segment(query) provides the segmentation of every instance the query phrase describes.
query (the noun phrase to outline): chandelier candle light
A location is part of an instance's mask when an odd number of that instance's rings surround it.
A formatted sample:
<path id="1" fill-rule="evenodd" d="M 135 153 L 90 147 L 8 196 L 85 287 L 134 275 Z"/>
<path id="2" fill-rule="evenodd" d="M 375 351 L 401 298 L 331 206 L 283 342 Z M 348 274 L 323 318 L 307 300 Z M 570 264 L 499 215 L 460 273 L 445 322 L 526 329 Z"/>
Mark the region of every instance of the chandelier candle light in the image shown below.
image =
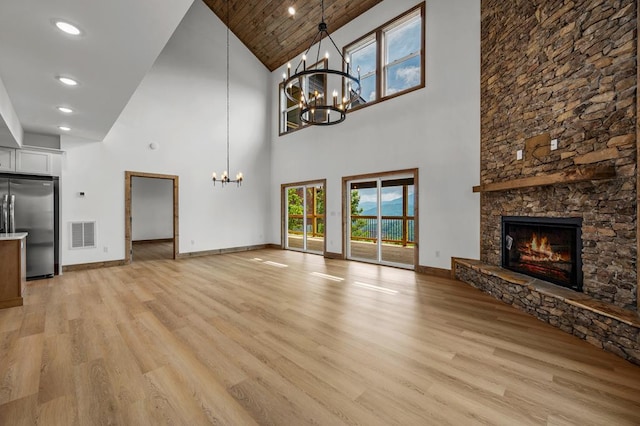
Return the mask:
<path id="1" fill-rule="evenodd" d="M 236 174 L 235 179 L 229 179 L 228 170 L 230 170 L 229 163 L 230 127 L 230 110 L 229 106 L 230 102 L 230 73 L 229 68 L 230 34 L 229 23 L 230 25 L 229 12 L 229 4 L 230 0 L 227 0 L 227 5 L 226 16 L 227 20 L 226 39 L 226 155 L 227 153 L 226 162 L 227 168 L 218 179 L 215 172 L 212 173 L 212 180 L 215 186 L 215 182 L 221 182 L 222 187 L 228 183 L 236 183 L 238 187 L 242 185 L 243 179 L 243 174 L 240 172 Z"/>
<path id="2" fill-rule="evenodd" d="M 352 75 L 349 62 L 338 48 L 328 31 L 324 13 L 324 1 L 321 0 L 322 19 L 318 27 L 318 32 L 292 74 L 291 63 L 287 64 L 287 73 L 283 74 L 284 91 L 287 98 L 291 101 L 300 105 L 300 120 L 304 123 L 311 125 L 331 125 L 340 123 L 345 120 L 347 111 L 360 96 L 361 91 L 360 82 L 360 71 L 358 66 L 357 76 Z M 319 67 L 323 37 L 328 38 L 341 59 L 342 70 L 330 69 L 328 64 L 329 52 L 325 52 L 326 67 Z M 307 61 L 308 55 L 317 40 L 316 66 L 307 67 Z M 343 96 L 339 98 L 337 90 L 333 90 L 331 98 L 324 93 L 330 82 L 333 83 L 343 91 Z M 311 76 L 327 83 L 322 87 L 310 87 Z"/>

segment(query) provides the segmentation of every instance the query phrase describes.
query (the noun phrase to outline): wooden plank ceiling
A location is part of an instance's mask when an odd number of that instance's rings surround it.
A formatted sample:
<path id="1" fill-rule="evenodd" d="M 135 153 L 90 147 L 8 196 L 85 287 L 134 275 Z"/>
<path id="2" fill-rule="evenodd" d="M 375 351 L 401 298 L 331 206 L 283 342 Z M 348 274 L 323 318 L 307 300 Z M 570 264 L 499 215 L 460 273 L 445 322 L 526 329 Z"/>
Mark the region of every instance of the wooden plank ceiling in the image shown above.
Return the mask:
<path id="1" fill-rule="evenodd" d="M 317 27 L 321 19 L 321 0 L 202 0 L 223 22 L 227 22 L 227 4 L 229 8 L 229 28 L 271 72 L 306 50 L 317 32 Z M 383 0 L 325 0 L 325 21 L 331 34 L 338 29 Z M 287 10 L 292 5 L 296 10 L 295 16 L 290 16 Z"/>

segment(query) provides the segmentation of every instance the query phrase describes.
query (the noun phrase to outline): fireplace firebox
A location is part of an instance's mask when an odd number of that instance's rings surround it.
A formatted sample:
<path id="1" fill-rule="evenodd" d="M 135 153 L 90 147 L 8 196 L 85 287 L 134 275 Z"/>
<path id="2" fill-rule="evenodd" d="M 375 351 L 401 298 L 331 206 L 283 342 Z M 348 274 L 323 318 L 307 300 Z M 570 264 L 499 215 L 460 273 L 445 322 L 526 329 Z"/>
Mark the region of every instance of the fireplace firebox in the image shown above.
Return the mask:
<path id="1" fill-rule="evenodd" d="M 582 249 L 581 230 L 582 218 L 554 218 L 502 216 L 502 267 L 578 291 L 582 291 L 583 280 L 581 255 Z"/>

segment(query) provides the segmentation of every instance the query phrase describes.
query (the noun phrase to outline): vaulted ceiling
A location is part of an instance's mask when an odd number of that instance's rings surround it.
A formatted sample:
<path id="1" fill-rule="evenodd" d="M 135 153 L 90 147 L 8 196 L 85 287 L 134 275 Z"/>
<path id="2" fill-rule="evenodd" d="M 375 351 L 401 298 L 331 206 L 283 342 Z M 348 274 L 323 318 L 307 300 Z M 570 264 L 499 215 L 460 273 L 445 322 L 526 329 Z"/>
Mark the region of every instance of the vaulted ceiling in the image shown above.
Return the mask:
<path id="1" fill-rule="evenodd" d="M 0 0 L 0 146 L 18 147 L 22 145 L 22 132 L 56 135 L 64 134 L 89 140 L 103 140 L 115 121 L 185 15 L 195 1 L 202 1 L 225 23 L 229 5 L 230 29 L 269 70 L 273 70 L 306 50 L 317 32 L 317 26 L 321 19 L 321 0 L 162 0 L 144 1 L 118 0 L 96 1 L 42 0 Z M 383 0 L 325 0 L 325 21 L 332 33 Z M 82 33 L 78 38 L 61 33 L 52 23 L 57 19 L 63 19 L 81 26 Z M 80 82 L 76 88 L 63 87 L 56 79 L 59 75 L 74 78 Z M 73 113 L 64 114 L 58 110 L 59 106 L 72 108 Z M 294 17 L 290 16 L 286 10 L 291 6 L 298 10 Z"/>
<path id="2" fill-rule="evenodd" d="M 253 53 L 271 72 L 307 49 L 316 33 L 318 24 L 321 20 L 321 0 L 202 0 L 223 22 L 227 23 L 227 7 L 229 7 L 229 28 Z M 325 10 L 325 19 L 330 33 L 335 31 L 382 1 L 383 0 L 325 0 L 324 4 Z M 295 16 L 290 16 L 287 10 L 292 5 L 296 10 Z"/>

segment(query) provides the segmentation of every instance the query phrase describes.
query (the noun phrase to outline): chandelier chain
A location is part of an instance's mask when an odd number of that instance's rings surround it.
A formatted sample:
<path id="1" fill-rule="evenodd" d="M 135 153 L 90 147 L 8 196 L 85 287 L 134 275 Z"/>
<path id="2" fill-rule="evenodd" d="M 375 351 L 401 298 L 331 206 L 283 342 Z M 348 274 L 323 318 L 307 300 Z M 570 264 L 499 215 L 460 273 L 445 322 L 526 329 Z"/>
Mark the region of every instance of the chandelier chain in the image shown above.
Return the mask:
<path id="1" fill-rule="evenodd" d="M 242 173 L 240 172 L 236 174 L 235 178 L 229 177 L 230 169 L 230 88 L 230 16 L 231 0 L 226 0 L 226 169 L 219 178 L 217 176 L 215 172 L 212 173 L 212 180 L 215 187 L 216 182 L 220 182 L 222 187 L 229 183 L 235 183 L 240 187 L 244 179 Z"/>
<path id="2" fill-rule="evenodd" d="M 227 0 L 227 6 L 226 15 L 227 21 L 226 44 L 226 136 L 227 158 L 227 172 L 230 173 L 229 161 L 230 141 L 230 15 L 229 10 L 230 6 L 230 0 Z"/>
<path id="3" fill-rule="evenodd" d="M 318 30 L 308 48 L 294 68 L 291 63 L 287 64 L 287 72 L 283 74 L 282 86 L 286 98 L 299 109 L 298 119 L 302 125 L 319 125 L 323 126 L 337 124 L 345 120 L 347 111 L 360 99 L 361 88 L 359 67 L 356 67 L 357 75 L 351 73 L 350 64 L 329 33 L 325 18 L 324 0 L 321 0 L 321 21 L 318 26 Z M 336 70 L 329 67 L 329 51 L 325 53 L 325 66 L 319 66 L 323 40 L 325 36 L 329 39 L 328 46 L 332 45 L 336 52 L 342 66 Z M 307 58 L 308 53 L 315 47 L 316 51 L 315 63 L 308 64 L 307 59 L 313 61 L 314 58 Z M 330 84 L 334 85 L 334 90 L 330 92 L 327 86 Z"/>

